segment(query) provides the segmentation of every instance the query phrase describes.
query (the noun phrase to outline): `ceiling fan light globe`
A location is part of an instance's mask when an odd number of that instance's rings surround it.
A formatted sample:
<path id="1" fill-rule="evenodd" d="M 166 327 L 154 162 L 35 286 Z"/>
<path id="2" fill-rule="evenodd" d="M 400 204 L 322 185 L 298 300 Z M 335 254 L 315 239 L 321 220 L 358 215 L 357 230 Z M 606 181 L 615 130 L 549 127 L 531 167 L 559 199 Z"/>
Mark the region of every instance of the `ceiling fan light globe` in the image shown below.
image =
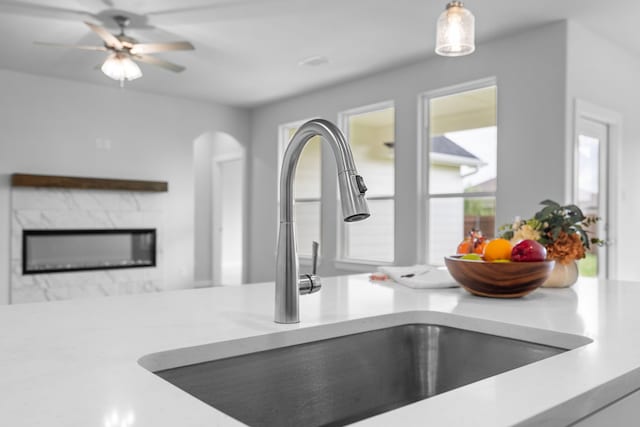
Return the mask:
<path id="1" fill-rule="evenodd" d="M 114 53 L 107 58 L 101 67 L 102 72 L 111 79 L 119 81 L 123 81 L 125 80 L 130 81 L 142 77 L 142 72 L 139 66 L 130 58 L 124 55 Z"/>

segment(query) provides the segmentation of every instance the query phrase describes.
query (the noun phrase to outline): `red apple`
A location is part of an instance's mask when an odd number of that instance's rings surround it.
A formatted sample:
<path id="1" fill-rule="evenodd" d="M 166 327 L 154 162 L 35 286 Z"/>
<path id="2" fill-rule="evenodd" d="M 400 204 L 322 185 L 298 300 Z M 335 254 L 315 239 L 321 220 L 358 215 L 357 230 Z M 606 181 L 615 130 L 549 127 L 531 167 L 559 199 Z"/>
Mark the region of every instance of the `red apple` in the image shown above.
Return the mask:
<path id="1" fill-rule="evenodd" d="M 511 254 L 511 260 L 515 262 L 531 262 L 544 261 L 546 258 L 547 252 L 545 247 L 541 244 L 534 240 L 527 239 L 519 242 L 513 247 Z"/>

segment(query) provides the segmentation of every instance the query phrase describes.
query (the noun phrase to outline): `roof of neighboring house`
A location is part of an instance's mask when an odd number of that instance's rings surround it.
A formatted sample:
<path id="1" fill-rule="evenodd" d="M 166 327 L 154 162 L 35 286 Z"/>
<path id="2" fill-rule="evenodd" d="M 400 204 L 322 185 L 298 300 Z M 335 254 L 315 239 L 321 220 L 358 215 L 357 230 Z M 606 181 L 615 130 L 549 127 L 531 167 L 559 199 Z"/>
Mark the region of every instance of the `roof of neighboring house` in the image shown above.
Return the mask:
<path id="1" fill-rule="evenodd" d="M 488 180 L 477 184 L 472 187 L 473 191 L 478 192 L 491 192 L 496 191 L 496 182 L 497 182 L 496 178 L 492 178 Z"/>
<path id="2" fill-rule="evenodd" d="M 431 143 L 431 152 L 469 158 L 472 159 L 480 159 L 451 140 L 444 136 L 440 135 L 432 138 Z"/>

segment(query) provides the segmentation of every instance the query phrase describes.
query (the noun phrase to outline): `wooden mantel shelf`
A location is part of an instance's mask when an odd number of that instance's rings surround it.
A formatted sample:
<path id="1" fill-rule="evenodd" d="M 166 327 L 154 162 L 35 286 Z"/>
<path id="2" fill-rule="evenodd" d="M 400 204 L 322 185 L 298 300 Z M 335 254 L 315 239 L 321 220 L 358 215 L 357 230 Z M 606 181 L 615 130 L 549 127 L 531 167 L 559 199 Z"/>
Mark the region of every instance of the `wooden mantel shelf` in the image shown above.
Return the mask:
<path id="1" fill-rule="evenodd" d="M 164 181 L 152 181 L 130 180 L 78 177 L 40 175 L 13 173 L 11 183 L 15 187 L 47 187 L 77 189 L 116 190 L 150 192 L 168 192 L 168 183 Z"/>

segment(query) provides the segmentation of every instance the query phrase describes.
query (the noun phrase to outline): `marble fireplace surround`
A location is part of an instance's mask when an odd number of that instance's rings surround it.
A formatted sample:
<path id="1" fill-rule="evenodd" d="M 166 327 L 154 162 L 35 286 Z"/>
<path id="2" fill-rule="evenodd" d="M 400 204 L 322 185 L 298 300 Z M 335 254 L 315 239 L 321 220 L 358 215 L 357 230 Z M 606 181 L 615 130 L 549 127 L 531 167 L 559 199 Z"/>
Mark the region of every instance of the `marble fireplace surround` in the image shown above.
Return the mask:
<path id="1" fill-rule="evenodd" d="M 11 275 L 10 300 L 12 304 L 161 291 L 164 287 L 163 237 L 165 225 L 166 182 L 115 180 L 104 179 L 15 174 L 12 177 L 11 204 Z M 23 229 L 135 229 L 156 229 L 156 267 L 68 272 L 22 275 L 22 239 Z"/>

